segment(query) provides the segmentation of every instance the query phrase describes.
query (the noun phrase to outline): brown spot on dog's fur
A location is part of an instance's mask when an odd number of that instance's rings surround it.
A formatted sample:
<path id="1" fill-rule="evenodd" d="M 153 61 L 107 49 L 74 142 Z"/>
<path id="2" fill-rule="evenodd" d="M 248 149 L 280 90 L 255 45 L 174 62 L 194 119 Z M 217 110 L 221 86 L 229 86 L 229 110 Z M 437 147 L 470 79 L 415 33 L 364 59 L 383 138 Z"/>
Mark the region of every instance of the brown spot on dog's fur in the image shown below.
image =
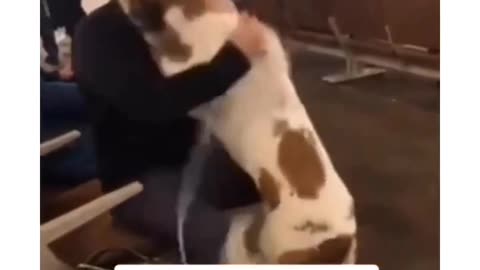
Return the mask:
<path id="1" fill-rule="evenodd" d="M 259 180 L 259 191 L 264 201 L 266 201 L 269 205 L 272 210 L 276 208 L 280 202 L 280 197 L 278 184 L 275 180 L 273 176 L 265 169 L 261 169 Z"/>
<path id="2" fill-rule="evenodd" d="M 160 1 L 152 0 L 129 0 L 125 2 L 125 5 L 128 5 L 128 15 L 134 23 L 141 31 L 150 32 L 163 30 L 165 26 L 165 23 L 163 19 L 163 16 L 165 12 L 165 8 Z"/>
<path id="3" fill-rule="evenodd" d="M 343 235 L 335 238 L 326 240 L 317 247 L 290 251 L 284 253 L 278 258 L 278 263 L 283 264 L 342 264 L 346 258 L 352 244 L 352 236 Z"/>
<path id="4" fill-rule="evenodd" d="M 244 233 L 244 236 L 245 246 L 249 252 L 254 254 L 260 252 L 259 243 L 259 239 L 260 233 L 264 223 L 265 217 L 264 213 L 259 213 L 257 214 L 256 214 L 253 221 Z"/>
<path id="5" fill-rule="evenodd" d="M 285 131 L 289 129 L 289 125 L 287 121 L 285 120 L 278 120 L 274 122 L 273 131 L 274 136 L 278 136 L 282 135 Z"/>
<path id="6" fill-rule="evenodd" d="M 297 231 L 309 231 L 311 235 L 319 232 L 324 232 L 328 230 L 329 228 L 327 224 L 323 223 L 317 223 L 310 220 L 307 220 L 306 222 L 293 228 Z"/>
<path id="7" fill-rule="evenodd" d="M 177 32 L 169 27 L 165 31 L 161 36 L 160 54 L 168 58 L 172 61 L 178 62 L 182 62 L 186 61 L 190 58 L 192 54 L 192 50 L 191 46 L 185 44 L 181 41 L 180 37 Z"/>
<path id="8" fill-rule="evenodd" d="M 283 133 L 278 150 L 278 163 L 282 171 L 291 185 L 295 190 L 298 196 L 305 199 L 316 199 L 318 191 L 325 182 L 325 174 L 322 162 L 315 148 L 304 135 L 301 130 L 297 130 L 289 129 Z"/>
<path id="9" fill-rule="evenodd" d="M 204 1 L 196 0 L 163 0 L 166 2 L 172 2 L 171 6 L 172 5 L 180 5 L 184 13 L 187 18 L 192 19 L 202 14 L 206 11 L 205 3 Z"/>

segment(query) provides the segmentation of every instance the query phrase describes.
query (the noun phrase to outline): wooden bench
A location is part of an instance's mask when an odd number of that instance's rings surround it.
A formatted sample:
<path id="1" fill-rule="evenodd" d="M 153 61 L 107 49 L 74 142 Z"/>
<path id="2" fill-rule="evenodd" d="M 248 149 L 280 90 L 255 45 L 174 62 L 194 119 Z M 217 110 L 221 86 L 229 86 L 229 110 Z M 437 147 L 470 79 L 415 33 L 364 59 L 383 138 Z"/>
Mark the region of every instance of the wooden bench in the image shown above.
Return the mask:
<path id="1" fill-rule="evenodd" d="M 110 193 L 95 198 L 72 210 L 62 214 L 42 224 L 40 229 L 41 237 L 41 269 L 48 270 L 55 270 L 72 269 L 71 266 L 59 259 L 51 249 L 50 244 L 69 234 L 102 215 L 106 213 L 116 206 L 138 194 L 143 190 L 143 186 L 138 182 L 134 182 L 126 186 Z M 75 142 L 81 135 L 80 131 L 72 131 L 40 144 L 40 156 L 45 156 L 61 149 Z M 65 192 L 72 194 L 70 190 Z M 104 220 L 108 223 L 112 220 Z M 87 183 L 86 185 L 92 185 Z M 102 247 L 96 247 L 101 249 Z"/>

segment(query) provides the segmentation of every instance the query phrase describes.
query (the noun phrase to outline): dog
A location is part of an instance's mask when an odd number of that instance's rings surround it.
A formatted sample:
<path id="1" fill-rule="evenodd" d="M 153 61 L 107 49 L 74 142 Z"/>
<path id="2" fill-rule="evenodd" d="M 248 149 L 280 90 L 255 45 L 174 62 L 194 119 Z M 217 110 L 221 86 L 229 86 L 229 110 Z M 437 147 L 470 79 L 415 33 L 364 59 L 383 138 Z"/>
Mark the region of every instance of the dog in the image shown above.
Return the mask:
<path id="1" fill-rule="evenodd" d="M 278 36 L 272 28 L 264 24 L 263 29 L 266 41 L 266 54 L 253 61 L 249 72 L 236 82 L 226 94 L 191 111 L 190 115 L 202 122 L 205 129 L 219 139 L 233 160 L 252 177 L 262 198 L 262 205 L 259 210 L 238 214 L 233 219 L 222 254 L 222 263 L 235 264 L 353 264 L 356 259 L 356 223 L 353 198 L 336 170 L 299 97 L 291 78 L 287 56 Z M 123 10 L 142 31 L 161 72 L 169 77 L 197 65 L 209 62 L 226 42 L 238 23 L 238 12 L 229 0 L 225 0 L 221 9 L 209 8 L 208 0 L 119 0 Z"/>

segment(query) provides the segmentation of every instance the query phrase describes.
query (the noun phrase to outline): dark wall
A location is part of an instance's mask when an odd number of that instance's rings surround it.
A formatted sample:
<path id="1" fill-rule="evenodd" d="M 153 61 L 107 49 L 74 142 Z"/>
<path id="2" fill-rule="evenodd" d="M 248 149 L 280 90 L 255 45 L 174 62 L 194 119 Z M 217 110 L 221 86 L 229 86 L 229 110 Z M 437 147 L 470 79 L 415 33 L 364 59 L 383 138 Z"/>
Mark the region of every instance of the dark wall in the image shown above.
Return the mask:
<path id="1" fill-rule="evenodd" d="M 389 24 L 394 42 L 402 44 L 410 44 L 433 49 L 439 49 L 440 43 L 440 5 L 439 0 L 244 0 L 243 2 L 257 13 L 260 17 L 281 27 L 288 25 L 294 30 L 304 30 L 325 33 L 330 33 L 327 18 L 331 16 L 335 16 L 342 32 L 350 34 L 356 39 L 364 40 L 373 39 L 387 39 L 385 25 Z"/>

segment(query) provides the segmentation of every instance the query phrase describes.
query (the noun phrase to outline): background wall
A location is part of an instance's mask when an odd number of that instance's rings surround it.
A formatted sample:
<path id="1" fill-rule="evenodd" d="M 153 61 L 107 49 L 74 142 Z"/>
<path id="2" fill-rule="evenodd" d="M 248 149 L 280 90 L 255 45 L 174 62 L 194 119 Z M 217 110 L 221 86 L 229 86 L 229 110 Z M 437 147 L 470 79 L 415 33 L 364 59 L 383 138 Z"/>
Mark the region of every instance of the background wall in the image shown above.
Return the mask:
<path id="1" fill-rule="evenodd" d="M 389 25 L 392 33 L 393 39 L 396 43 L 415 45 L 439 51 L 440 43 L 440 7 L 439 0 L 317 0 L 245 0 L 246 4 L 256 11 L 262 17 L 278 25 L 289 26 L 294 30 L 300 30 L 324 33 L 331 33 L 327 21 L 329 16 L 335 16 L 342 32 L 351 34 L 353 38 L 362 40 L 369 39 L 376 39 L 387 40 L 385 25 Z"/>

